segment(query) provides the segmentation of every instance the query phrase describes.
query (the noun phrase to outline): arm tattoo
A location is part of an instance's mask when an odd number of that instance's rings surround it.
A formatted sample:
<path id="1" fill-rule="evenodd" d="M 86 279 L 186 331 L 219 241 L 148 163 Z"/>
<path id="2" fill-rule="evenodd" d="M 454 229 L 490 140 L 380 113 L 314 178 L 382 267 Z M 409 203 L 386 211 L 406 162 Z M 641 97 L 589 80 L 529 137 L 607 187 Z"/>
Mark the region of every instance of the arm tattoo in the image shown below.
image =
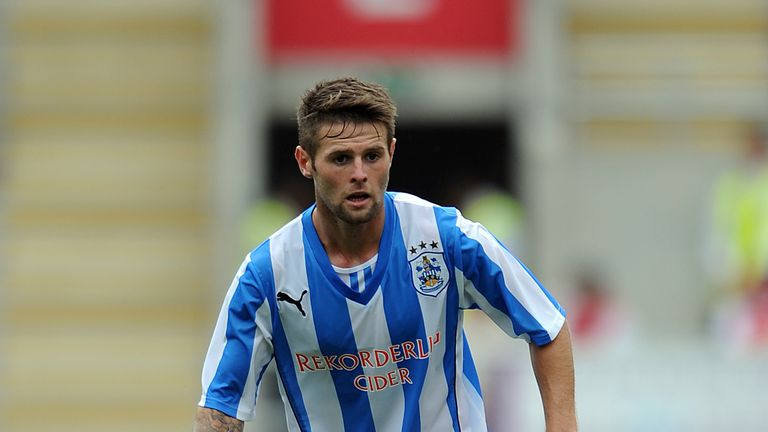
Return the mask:
<path id="1" fill-rule="evenodd" d="M 204 408 L 198 408 L 195 423 L 194 432 L 243 432 L 243 422 L 214 409 Z"/>

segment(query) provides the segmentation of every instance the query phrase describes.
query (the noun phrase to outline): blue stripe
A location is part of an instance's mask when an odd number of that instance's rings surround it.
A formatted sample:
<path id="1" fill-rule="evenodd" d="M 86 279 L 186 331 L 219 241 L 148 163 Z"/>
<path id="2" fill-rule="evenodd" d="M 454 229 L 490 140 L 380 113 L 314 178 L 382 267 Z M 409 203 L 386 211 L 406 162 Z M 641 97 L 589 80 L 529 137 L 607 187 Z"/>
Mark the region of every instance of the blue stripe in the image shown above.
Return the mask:
<path id="1" fill-rule="evenodd" d="M 299 385 L 293 361 L 293 357 L 280 319 L 275 296 L 274 275 L 269 252 L 269 240 L 264 245 L 255 251 L 251 256 L 256 268 L 260 269 L 261 282 L 268 300 L 272 319 L 272 341 L 274 348 L 274 353 L 278 375 L 282 382 L 290 406 L 295 416 L 297 424 L 302 432 L 311 432 L 311 427 Z"/>
<path id="2" fill-rule="evenodd" d="M 457 382 L 456 359 L 456 340 L 458 328 L 459 300 L 455 277 L 451 277 L 446 291 L 446 314 L 445 335 L 446 351 L 444 359 L 444 370 L 449 392 L 446 400 L 453 423 L 453 429 L 457 432 L 461 430 L 458 415 L 456 391 Z M 457 248 L 453 241 L 456 227 L 457 215 L 455 209 L 435 207 L 434 211 L 442 243 L 445 253 L 446 264 L 450 270 L 456 267 L 457 255 Z"/>
<path id="3" fill-rule="evenodd" d="M 364 276 L 365 286 L 367 287 L 371 284 L 372 280 L 372 271 L 370 266 L 364 269 Z"/>
<path id="4" fill-rule="evenodd" d="M 240 278 L 228 306 L 226 334 L 226 342 L 220 362 L 206 393 L 206 405 L 219 410 L 232 417 L 236 417 L 238 408 L 250 368 L 256 329 L 255 319 L 256 311 L 264 303 L 264 294 L 260 287 L 259 281 L 253 275 L 251 264 L 248 264 Z"/>
<path id="5" fill-rule="evenodd" d="M 479 379 L 475 365 L 473 360 L 470 348 L 467 340 L 466 335 L 463 331 L 463 372 L 477 392 L 482 399 L 482 394 L 481 387 Z"/>
<path id="6" fill-rule="evenodd" d="M 349 274 L 350 280 L 350 288 L 351 288 L 356 291 L 361 291 L 360 289 L 357 272 L 356 272 Z"/>
<path id="7" fill-rule="evenodd" d="M 315 259 L 305 235 L 305 256 L 309 289 L 312 294 L 310 300 L 317 338 L 321 353 L 326 356 L 339 356 L 345 354 L 356 354 L 358 350 L 355 339 L 345 297 L 329 284 L 323 271 L 319 265 L 314 265 Z M 375 431 L 373 417 L 367 393 L 356 388 L 353 384 L 355 377 L 364 373 L 363 366 L 359 365 L 352 371 L 334 369 L 330 371 L 341 410 L 345 431 Z"/>
<path id="8" fill-rule="evenodd" d="M 413 342 L 418 339 L 427 347 L 429 346 L 417 292 L 412 286 L 410 269 L 407 265 L 408 259 L 405 246 L 400 227 L 399 219 L 395 218 L 395 224 L 392 255 L 387 273 L 382 283 L 383 305 L 392 346 L 408 341 Z M 409 358 L 397 363 L 399 368 L 407 368 L 413 384 L 405 383 L 401 386 L 404 394 L 404 413 L 401 431 L 421 431 L 419 401 L 426 376 L 430 359 L 419 359 Z M 383 267 L 386 263 L 379 263 L 378 267 Z M 400 262 L 404 265 L 395 265 Z"/>
<path id="9" fill-rule="evenodd" d="M 538 321 L 523 307 L 506 286 L 502 269 L 498 264 L 491 260 L 480 243 L 458 230 L 460 234 L 460 250 L 461 256 L 456 265 L 464 274 L 467 279 L 471 280 L 478 292 L 494 307 L 509 317 L 516 335 L 528 335 L 532 341 L 539 345 L 548 344 L 551 340 L 548 333 Z M 553 297 L 534 279 L 538 286 L 562 313 L 562 308 L 555 302 Z M 510 259 L 516 259 L 510 254 Z M 501 243 L 497 243 L 502 247 Z"/>

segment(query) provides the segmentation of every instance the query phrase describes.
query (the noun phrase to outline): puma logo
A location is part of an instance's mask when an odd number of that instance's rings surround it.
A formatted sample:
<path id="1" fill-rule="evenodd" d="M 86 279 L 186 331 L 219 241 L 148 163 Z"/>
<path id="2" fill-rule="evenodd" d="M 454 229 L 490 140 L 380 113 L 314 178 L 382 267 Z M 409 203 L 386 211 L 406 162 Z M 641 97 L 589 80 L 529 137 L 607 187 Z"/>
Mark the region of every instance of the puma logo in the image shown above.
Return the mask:
<path id="1" fill-rule="evenodd" d="M 300 298 L 297 300 L 291 297 L 285 292 L 277 292 L 277 301 L 284 301 L 294 305 L 305 318 L 306 314 L 302 307 L 301 302 L 304 296 L 308 292 L 305 289 L 301 294 Z"/>

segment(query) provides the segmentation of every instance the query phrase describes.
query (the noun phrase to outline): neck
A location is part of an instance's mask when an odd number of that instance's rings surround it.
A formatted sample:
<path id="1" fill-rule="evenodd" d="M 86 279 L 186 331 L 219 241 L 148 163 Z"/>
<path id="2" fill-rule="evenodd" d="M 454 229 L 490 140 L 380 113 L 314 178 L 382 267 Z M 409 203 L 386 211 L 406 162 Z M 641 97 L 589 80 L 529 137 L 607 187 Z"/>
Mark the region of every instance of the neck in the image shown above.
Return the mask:
<path id="1" fill-rule="evenodd" d="M 364 263 L 378 253 L 378 246 L 382 235 L 385 218 L 384 209 L 369 222 L 358 224 L 349 224 L 332 215 L 327 209 L 318 205 L 313 212 L 312 220 L 320 240 L 332 264 L 338 267 L 350 267 Z"/>

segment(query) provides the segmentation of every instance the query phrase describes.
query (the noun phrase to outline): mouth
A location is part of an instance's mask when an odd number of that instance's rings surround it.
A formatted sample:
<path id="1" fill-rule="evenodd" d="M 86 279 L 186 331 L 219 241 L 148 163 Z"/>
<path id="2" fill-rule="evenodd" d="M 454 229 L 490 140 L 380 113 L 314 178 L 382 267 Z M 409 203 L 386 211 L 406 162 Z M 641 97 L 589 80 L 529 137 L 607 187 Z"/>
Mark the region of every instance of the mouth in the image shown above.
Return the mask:
<path id="1" fill-rule="evenodd" d="M 363 192 L 358 192 L 350 194 L 345 199 L 355 205 L 360 205 L 364 203 L 370 198 L 370 194 Z"/>

